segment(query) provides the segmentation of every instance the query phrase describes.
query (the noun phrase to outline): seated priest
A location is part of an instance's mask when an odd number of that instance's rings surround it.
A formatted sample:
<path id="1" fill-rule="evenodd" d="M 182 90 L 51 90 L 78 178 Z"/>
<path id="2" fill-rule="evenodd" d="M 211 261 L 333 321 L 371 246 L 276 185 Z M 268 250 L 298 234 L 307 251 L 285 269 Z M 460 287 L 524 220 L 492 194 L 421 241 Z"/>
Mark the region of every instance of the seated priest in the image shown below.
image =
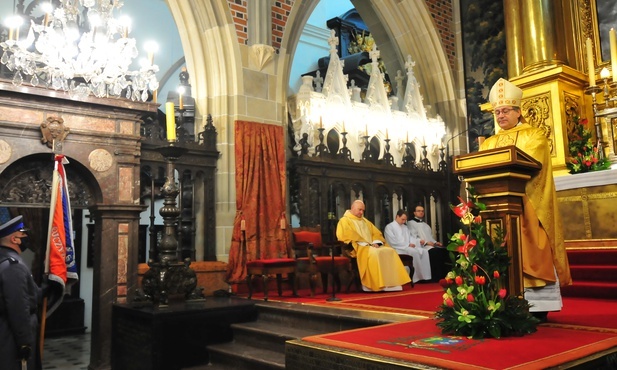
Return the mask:
<path id="1" fill-rule="evenodd" d="M 410 282 L 411 280 L 395 250 L 387 244 L 383 235 L 371 222 L 364 218 L 365 204 L 360 200 L 355 200 L 350 208 L 338 222 L 336 233 L 338 240 L 352 245 L 357 261 L 360 278 L 364 291 L 393 291 L 402 290 L 402 285 Z"/>
<path id="2" fill-rule="evenodd" d="M 561 310 L 562 306 L 560 286 L 570 285 L 572 281 L 565 247 L 552 170 L 551 153 L 549 142 L 543 129 L 531 126 L 522 115 L 521 107 L 523 91 L 515 85 L 504 79 L 499 79 L 490 90 L 489 97 L 500 130 L 481 144 L 480 151 L 514 145 L 521 150 L 542 163 L 542 168 L 527 181 L 523 201 L 523 215 L 521 227 L 522 258 L 524 287 L 524 297 L 531 305 L 530 312 L 542 321 L 546 321 L 548 312 Z"/>
<path id="3" fill-rule="evenodd" d="M 424 221 L 425 213 L 425 208 L 421 205 L 417 205 L 414 209 L 413 217 L 407 222 L 407 226 L 411 235 L 411 238 L 418 240 L 418 247 L 419 247 L 429 254 L 432 281 L 438 281 L 446 276 L 449 271 L 449 254 L 447 250 L 440 242 L 435 239 L 431 227 Z"/>
<path id="4" fill-rule="evenodd" d="M 385 227 L 384 234 L 387 242 L 396 250 L 398 254 L 403 254 L 413 256 L 413 261 L 414 273 L 412 279 L 414 283 L 425 280 L 431 280 L 431 266 L 428 251 L 421 247 L 419 239 L 413 238 L 406 224 L 407 220 L 407 213 L 403 210 L 399 210 L 394 221 L 390 223 Z"/>

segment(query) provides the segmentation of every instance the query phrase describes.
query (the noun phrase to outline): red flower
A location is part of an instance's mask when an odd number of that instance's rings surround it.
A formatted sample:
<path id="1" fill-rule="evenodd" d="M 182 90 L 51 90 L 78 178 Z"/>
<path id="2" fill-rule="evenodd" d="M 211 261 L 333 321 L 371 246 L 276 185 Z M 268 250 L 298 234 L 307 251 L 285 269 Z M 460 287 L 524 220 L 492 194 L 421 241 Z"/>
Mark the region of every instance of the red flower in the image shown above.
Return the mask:
<path id="1" fill-rule="evenodd" d="M 486 278 L 483 276 L 476 276 L 475 278 L 475 282 L 480 285 L 484 285 L 486 281 Z"/>
<path id="2" fill-rule="evenodd" d="M 444 288 L 448 288 L 452 283 L 451 279 L 440 279 L 439 282 L 440 286 L 442 286 Z"/>
<path id="3" fill-rule="evenodd" d="M 472 271 L 475 273 L 477 273 L 478 267 L 475 263 L 472 267 Z"/>
<path id="4" fill-rule="evenodd" d="M 454 303 L 452 299 L 451 298 L 447 298 L 445 301 L 446 305 L 449 307 L 454 307 Z"/>
<path id="5" fill-rule="evenodd" d="M 592 162 L 588 160 L 586 161 L 585 162 L 585 166 L 590 167 L 592 163 L 590 163 Z"/>
<path id="6" fill-rule="evenodd" d="M 574 164 L 578 164 L 578 160 L 575 158 L 574 158 L 570 161 Z"/>
<path id="7" fill-rule="evenodd" d="M 459 218 L 463 218 L 468 212 L 469 214 L 469 208 L 473 206 L 473 202 L 464 202 L 462 198 L 459 195 L 458 199 L 459 199 L 461 203 L 457 206 L 452 207 L 453 211 Z"/>
<path id="8" fill-rule="evenodd" d="M 500 276 L 499 271 L 495 270 L 493 273 L 493 277 L 496 279 L 500 277 L 498 276 Z"/>
<path id="9" fill-rule="evenodd" d="M 461 276 L 456 276 L 455 281 L 457 285 L 461 285 L 463 284 L 463 280 Z"/>
<path id="10" fill-rule="evenodd" d="M 459 253 L 463 253 L 467 258 L 468 256 L 469 250 L 473 249 L 473 246 L 474 248 L 476 244 L 476 240 L 472 240 L 470 241 L 465 241 L 465 243 L 463 246 L 459 246 L 457 249 L 457 250 Z"/>
<path id="11" fill-rule="evenodd" d="M 503 289 L 500 289 L 498 294 L 501 299 L 502 297 L 502 299 L 506 297 L 507 292 L 505 288 L 501 288 Z"/>
<path id="12" fill-rule="evenodd" d="M 470 302 L 474 302 L 475 300 L 474 296 L 472 294 L 468 294 L 467 297 L 467 301 Z"/>
<path id="13" fill-rule="evenodd" d="M 588 122 L 588 119 L 584 118 L 579 120 L 579 124 L 584 125 L 582 126 L 586 126 Z"/>

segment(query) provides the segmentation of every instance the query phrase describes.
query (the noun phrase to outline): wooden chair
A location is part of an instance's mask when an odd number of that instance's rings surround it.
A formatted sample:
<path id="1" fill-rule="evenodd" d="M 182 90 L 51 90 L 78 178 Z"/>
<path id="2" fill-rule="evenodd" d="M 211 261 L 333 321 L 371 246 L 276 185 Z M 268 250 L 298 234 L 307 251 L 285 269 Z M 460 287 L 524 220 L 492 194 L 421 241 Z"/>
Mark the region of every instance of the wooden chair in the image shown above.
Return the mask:
<path id="1" fill-rule="evenodd" d="M 362 286 L 356 256 L 355 251 L 351 243 L 343 245 L 342 253 L 350 262 L 351 270 L 350 268 L 351 274 L 351 278 L 348 283 L 346 290 L 348 294 L 350 291 L 351 285 L 355 283 L 356 289 L 358 292 L 362 291 Z"/>
<path id="2" fill-rule="evenodd" d="M 343 255 L 347 257 L 350 260 L 352 277 L 349 282 L 347 288 L 347 293 L 349 293 L 352 284 L 355 283 L 356 287 L 356 291 L 362 291 L 361 282 L 357 261 L 353 247 L 351 244 L 346 244 L 343 249 Z M 415 271 L 413 265 L 413 257 L 409 255 L 404 255 L 398 254 L 399 257 L 404 266 L 408 266 L 410 270 L 411 286 L 415 288 L 415 284 L 413 282 L 413 275 Z"/>
<path id="3" fill-rule="evenodd" d="M 253 287 L 252 282 L 252 278 L 257 275 L 262 277 L 264 297 L 264 301 L 268 301 L 268 281 L 270 275 L 276 275 L 277 282 L 278 294 L 280 297 L 282 294 L 282 274 L 287 274 L 291 285 L 292 286 L 293 296 L 297 296 L 295 281 L 296 265 L 296 260 L 293 258 L 275 258 L 271 259 L 258 259 L 246 262 L 247 278 L 246 276 L 249 293 L 248 298 L 251 299 Z M 243 229 L 242 234 L 242 249 L 246 257 L 246 233 Z"/>
<path id="4" fill-rule="evenodd" d="M 412 289 L 415 285 L 413 281 L 413 277 L 415 270 L 414 266 L 413 265 L 413 257 L 409 255 L 403 254 L 399 254 L 400 259 L 404 266 L 406 266 L 410 269 L 410 273 L 411 283 Z"/>
<path id="5" fill-rule="evenodd" d="M 328 276 L 331 274 L 336 291 L 340 291 L 340 273 L 344 271 L 349 271 L 350 267 L 350 259 L 340 255 L 340 243 L 328 244 L 323 243 L 320 227 L 301 227 L 292 229 L 292 237 L 296 263 L 296 273 L 309 273 L 309 283 L 311 291 L 311 296 L 314 296 L 317 278 L 320 274 L 324 293 L 328 291 Z"/>

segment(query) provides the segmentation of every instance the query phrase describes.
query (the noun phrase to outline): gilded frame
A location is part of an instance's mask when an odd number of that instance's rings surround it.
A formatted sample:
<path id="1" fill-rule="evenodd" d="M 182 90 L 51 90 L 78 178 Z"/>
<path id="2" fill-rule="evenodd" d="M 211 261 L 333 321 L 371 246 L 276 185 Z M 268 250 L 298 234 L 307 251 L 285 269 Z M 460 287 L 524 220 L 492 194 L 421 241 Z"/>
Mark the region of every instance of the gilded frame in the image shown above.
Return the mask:
<path id="1" fill-rule="evenodd" d="M 590 12 L 589 16 L 591 29 L 587 30 L 592 40 L 595 47 L 596 65 L 597 70 L 610 64 L 610 57 L 609 34 L 611 28 L 617 29 L 617 3 L 613 0 L 586 0 L 583 2 L 589 2 L 589 8 Z"/>

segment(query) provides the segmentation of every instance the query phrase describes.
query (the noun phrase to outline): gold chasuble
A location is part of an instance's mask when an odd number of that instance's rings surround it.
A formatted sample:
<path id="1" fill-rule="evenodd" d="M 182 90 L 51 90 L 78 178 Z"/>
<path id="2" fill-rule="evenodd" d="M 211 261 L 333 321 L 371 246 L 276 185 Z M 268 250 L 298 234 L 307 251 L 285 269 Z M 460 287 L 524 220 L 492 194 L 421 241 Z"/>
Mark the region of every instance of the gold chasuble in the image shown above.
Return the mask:
<path id="1" fill-rule="evenodd" d="M 379 291 L 389 287 L 399 286 L 410 282 L 411 280 L 404 267 L 397 253 L 391 246 L 387 244 L 381 232 L 369 221 L 363 217 L 357 217 L 347 210 L 345 214 L 338 222 L 336 233 L 338 240 L 347 243 L 351 243 L 355 251 L 361 282 L 367 288 L 373 291 Z M 383 244 L 379 247 L 373 247 L 372 244 L 378 241 Z"/>
<path id="2" fill-rule="evenodd" d="M 508 130 L 501 130 L 495 135 L 488 138 L 482 143 L 480 150 L 485 150 L 514 145 L 540 162 L 542 166 L 541 170 L 527 182 L 523 199 L 524 217 L 522 227 L 522 257 L 525 288 L 542 287 L 551 282 L 555 283 L 555 274 L 551 265 L 544 262 L 552 259 L 561 286 L 571 285 L 571 277 L 564 242 L 556 196 L 548 141 L 543 131 L 528 124 L 524 123 Z"/>

